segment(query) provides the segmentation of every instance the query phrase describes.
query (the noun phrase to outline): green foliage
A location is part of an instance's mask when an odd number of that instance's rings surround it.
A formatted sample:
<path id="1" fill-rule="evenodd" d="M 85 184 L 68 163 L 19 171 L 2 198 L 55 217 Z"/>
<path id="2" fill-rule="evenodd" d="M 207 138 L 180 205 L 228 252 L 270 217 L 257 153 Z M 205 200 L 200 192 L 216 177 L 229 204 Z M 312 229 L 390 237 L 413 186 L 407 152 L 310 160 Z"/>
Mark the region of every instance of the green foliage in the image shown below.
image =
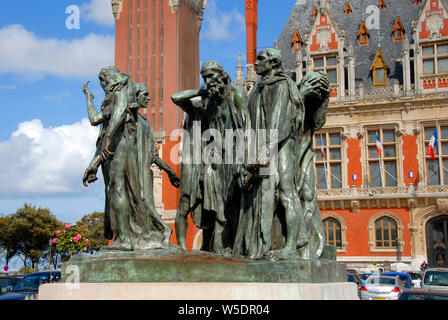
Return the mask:
<path id="1" fill-rule="evenodd" d="M 48 252 L 49 246 L 49 240 L 56 229 L 60 228 L 63 224 L 47 208 L 37 208 L 25 203 L 23 207 L 17 210 L 16 213 L 6 216 L 0 217 L 0 245 L 7 251 L 8 259 L 20 253 L 25 263 L 27 259 L 31 260 L 33 267 L 35 270 L 40 259 L 45 257 Z"/>
<path id="2" fill-rule="evenodd" d="M 104 213 L 97 212 L 93 212 L 93 213 L 85 215 L 76 224 L 82 228 L 87 229 L 87 235 L 89 242 L 87 248 L 88 252 L 93 253 L 100 250 L 102 247 L 106 246 L 108 242 L 104 235 Z"/>
<path id="3" fill-rule="evenodd" d="M 87 247 L 89 240 L 87 237 L 87 229 L 77 226 L 71 226 L 70 224 L 66 224 L 64 229 L 60 229 L 56 231 L 52 240 L 52 243 L 56 245 L 60 252 L 69 252 L 70 256 L 74 253 L 83 251 L 87 251 Z"/>

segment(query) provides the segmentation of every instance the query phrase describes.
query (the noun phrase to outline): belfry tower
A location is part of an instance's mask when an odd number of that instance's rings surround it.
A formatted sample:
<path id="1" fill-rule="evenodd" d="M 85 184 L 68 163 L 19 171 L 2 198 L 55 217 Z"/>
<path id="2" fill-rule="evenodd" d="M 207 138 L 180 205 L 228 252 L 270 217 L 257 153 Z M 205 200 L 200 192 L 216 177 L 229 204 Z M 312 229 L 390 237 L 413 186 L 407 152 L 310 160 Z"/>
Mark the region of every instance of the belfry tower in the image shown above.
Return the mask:
<path id="1" fill-rule="evenodd" d="M 170 99 L 173 94 L 182 90 L 199 88 L 200 83 L 199 36 L 206 4 L 206 0 L 111 0 L 113 14 L 115 18 L 115 66 L 125 73 L 130 75 L 133 81 L 147 84 L 151 100 L 148 105 L 145 114 L 155 133 L 155 138 L 159 148 L 159 153 L 163 160 L 179 173 L 179 165 L 170 159 L 171 154 L 177 154 L 173 148 L 178 147 L 179 141 L 171 141 L 170 136 L 173 130 L 182 128 L 184 113 Z M 179 199 L 179 190 L 171 186 L 167 175 L 154 167 L 154 195 L 156 206 L 163 219 L 170 224 L 174 223 L 174 219 Z"/>
<path id="2" fill-rule="evenodd" d="M 171 101 L 170 96 L 178 91 L 199 86 L 199 37 L 206 0 L 111 0 L 116 27 L 115 64 L 121 71 L 130 75 L 135 82 L 145 82 L 148 86 L 151 99 L 147 109 L 147 117 L 155 132 L 163 131 L 167 134 L 181 126 L 183 115 Z"/>
<path id="3" fill-rule="evenodd" d="M 253 64 L 255 63 L 257 54 L 257 40 L 258 18 L 258 0 L 245 0 L 245 10 L 246 32 L 246 54 L 247 58 L 246 73 L 246 79 L 241 87 L 247 92 L 245 93 L 250 93 L 257 80 L 257 76 Z"/>
<path id="4" fill-rule="evenodd" d="M 245 0 L 245 10 L 246 32 L 246 37 L 247 45 L 246 49 L 247 59 L 247 64 L 252 64 L 256 61 L 257 49 L 257 39 L 258 17 L 258 0 Z"/>

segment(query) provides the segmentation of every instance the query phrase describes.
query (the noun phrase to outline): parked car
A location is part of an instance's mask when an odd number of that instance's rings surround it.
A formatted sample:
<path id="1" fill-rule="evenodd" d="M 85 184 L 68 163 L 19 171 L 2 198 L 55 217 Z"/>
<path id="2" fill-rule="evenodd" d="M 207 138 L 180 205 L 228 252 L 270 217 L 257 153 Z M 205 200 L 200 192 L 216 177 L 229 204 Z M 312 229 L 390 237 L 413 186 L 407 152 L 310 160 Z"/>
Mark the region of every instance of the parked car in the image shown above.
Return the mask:
<path id="1" fill-rule="evenodd" d="M 446 291 L 431 290 L 417 289 L 413 289 L 409 290 L 405 290 L 401 296 L 400 296 L 399 300 L 448 300 L 448 292 Z"/>
<path id="2" fill-rule="evenodd" d="M 408 273 L 392 272 L 386 272 L 388 273 L 383 273 L 383 275 L 398 276 L 406 289 L 412 289 L 413 287 L 413 283 L 411 277 Z"/>
<path id="3" fill-rule="evenodd" d="M 370 275 L 367 279 L 364 285 L 361 286 L 360 290 L 361 296 L 361 300 L 398 300 L 404 290 L 404 286 L 399 277 L 395 276 L 375 275 Z"/>
<path id="4" fill-rule="evenodd" d="M 422 275 L 420 273 L 414 272 L 408 272 L 409 276 L 410 275 L 412 283 L 414 284 L 414 288 L 419 289 L 417 288 L 421 288 L 422 282 Z"/>
<path id="5" fill-rule="evenodd" d="M 58 282 L 61 278 L 61 271 L 51 270 L 53 271 L 48 271 L 36 272 L 26 276 L 21 279 L 12 290 L 4 295 L 0 296 L 0 300 L 18 300 L 33 299 L 37 298 L 39 286 L 46 283 Z"/>
<path id="6" fill-rule="evenodd" d="M 367 279 L 370 275 L 381 275 L 378 273 L 373 273 L 369 272 L 371 273 L 362 273 L 360 276 L 360 280 L 361 278 L 362 283 L 365 283 Z"/>
<path id="7" fill-rule="evenodd" d="M 0 279 L 0 286 L 1 290 L 0 291 L 0 295 L 6 294 L 7 292 L 12 291 L 12 290 L 17 283 L 22 279 L 22 277 L 14 276 L 1 276 Z"/>
<path id="8" fill-rule="evenodd" d="M 422 289 L 431 290 L 437 290 L 448 291 L 448 268 L 430 268 L 426 269 L 423 275 Z"/>
<path id="9" fill-rule="evenodd" d="M 353 282 L 357 284 L 359 289 L 359 287 L 362 283 L 360 277 L 355 273 L 347 272 L 347 282 Z"/>

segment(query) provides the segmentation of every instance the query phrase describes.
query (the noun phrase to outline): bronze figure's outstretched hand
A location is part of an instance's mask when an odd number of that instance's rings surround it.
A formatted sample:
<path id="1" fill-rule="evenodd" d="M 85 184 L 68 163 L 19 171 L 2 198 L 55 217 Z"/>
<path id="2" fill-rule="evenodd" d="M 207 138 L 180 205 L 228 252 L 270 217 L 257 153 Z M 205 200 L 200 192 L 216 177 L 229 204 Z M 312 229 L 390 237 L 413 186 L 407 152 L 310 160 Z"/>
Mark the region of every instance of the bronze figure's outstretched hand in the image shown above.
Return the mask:
<path id="1" fill-rule="evenodd" d="M 89 98 L 93 100 L 94 99 L 94 95 L 88 88 L 88 83 L 91 81 L 87 80 L 84 84 L 82 88 L 82 90 L 86 96 L 86 98 Z"/>

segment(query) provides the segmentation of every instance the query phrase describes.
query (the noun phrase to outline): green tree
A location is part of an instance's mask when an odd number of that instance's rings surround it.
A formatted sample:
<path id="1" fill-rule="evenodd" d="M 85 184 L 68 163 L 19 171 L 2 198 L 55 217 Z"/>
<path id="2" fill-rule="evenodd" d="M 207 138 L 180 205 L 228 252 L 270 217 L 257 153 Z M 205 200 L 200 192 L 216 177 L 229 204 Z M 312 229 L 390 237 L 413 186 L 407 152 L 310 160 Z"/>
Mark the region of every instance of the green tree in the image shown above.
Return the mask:
<path id="1" fill-rule="evenodd" d="M 11 215 L 11 222 L 9 231 L 11 232 L 11 236 L 14 240 L 17 247 L 17 253 L 20 253 L 25 267 L 28 258 L 31 262 L 33 270 L 38 270 L 38 264 L 40 259 L 45 257 L 48 253 L 51 237 L 57 229 L 62 228 L 63 223 L 56 218 L 50 211 L 49 209 L 32 206 L 25 203 L 23 208 L 18 209 L 17 212 Z"/>
<path id="2" fill-rule="evenodd" d="M 94 213 L 84 215 L 81 220 L 76 223 L 81 228 L 87 229 L 87 237 L 89 241 L 87 248 L 88 252 L 93 253 L 99 251 L 102 247 L 106 246 L 108 242 L 104 235 L 104 213 L 98 212 L 92 212 Z"/>
<path id="3" fill-rule="evenodd" d="M 19 249 L 18 239 L 19 235 L 16 234 L 12 228 L 12 223 L 13 219 L 11 215 L 6 216 L 0 216 L 0 247 L 5 251 L 5 255 L 6 265 L 8 265 L 10 259 L 17 255 Z"/>

